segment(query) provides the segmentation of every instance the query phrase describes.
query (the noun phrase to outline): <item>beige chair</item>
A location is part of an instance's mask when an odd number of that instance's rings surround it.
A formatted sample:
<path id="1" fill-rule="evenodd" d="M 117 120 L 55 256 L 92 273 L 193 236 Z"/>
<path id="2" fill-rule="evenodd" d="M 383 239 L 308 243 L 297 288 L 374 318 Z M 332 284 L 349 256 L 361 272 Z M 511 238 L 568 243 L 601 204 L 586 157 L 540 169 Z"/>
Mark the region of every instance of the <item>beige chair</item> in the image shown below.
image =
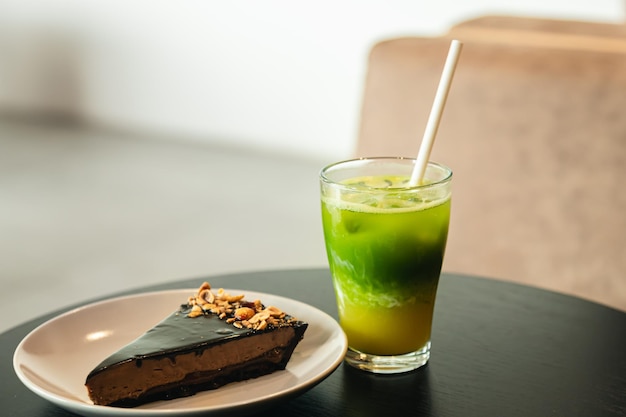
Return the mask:
<path id="1" fill-rule="evenodd" d="M 464 45 L 431 159 L 448 164 L 454 171 L 453 213 L 444 270 L 481 275 L 524 283 L 578 296 L 626 310 L 626 39 L 611 33 L 611 49 L 601 39 L 576 49 L 562 34 L 542 33 L 545 42 L 537 42 L 537 31 L 527 29 L 516 31 L 516 38 L 463 38 L 453 29 L 450 35 L 439 38 L 405 38 L 383 41 L 373 46 L 369 59 L 363 99 L 360 131 L 356 149 L 357 156 L 388 155 L 416 156 L 452 36 L 460 38 Z M 527 31 L 532 42 L 525 41 L 522 31 Z"/>
<path id="2" fill-rule="evenodd" d="M 612 24 L 591 22 L 515 16 L 495 15 L 489 15 L 463 21 L 450 28 L 449 35 L 459 37 L 468 40 L 488 42 L 523 42 L 528 44 L 535 43 L 545 47 L 547 43 L 560 43 L 560 47 L 569 47 L 577 49 L 582 49 L 586 47 L 592 49 L 622 48 L 626 37 L 626 24 Z"/>

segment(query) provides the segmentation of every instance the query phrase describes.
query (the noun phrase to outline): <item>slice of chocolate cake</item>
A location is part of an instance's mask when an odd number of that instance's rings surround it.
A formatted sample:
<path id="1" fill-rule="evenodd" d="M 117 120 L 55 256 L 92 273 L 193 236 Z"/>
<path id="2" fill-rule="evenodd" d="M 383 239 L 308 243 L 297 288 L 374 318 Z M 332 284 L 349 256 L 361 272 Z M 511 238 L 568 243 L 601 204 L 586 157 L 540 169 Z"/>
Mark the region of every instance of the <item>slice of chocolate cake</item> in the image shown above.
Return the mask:
<path id="1" fill-rule="evenodd" d="M 90 399 L 97 405 L 131 407 L 157 400 L 170 399 L 192 395 L 199 391 L 214 389 L 231 382 L 240 381 L 271 373 L 285 368 L 296 346 L 303 337 L 307 324 L 282 312 L 279 308 L 272 306 L 265 307 L 260 300 L 245 301 L 243 295 L 231 295 L 221 290 L 214 293 L 208 283 L 204 283 L 195 295 L 191 296 L 187 303 L 137 339 L 107 358 L 90 372 L 85 383 Z"/>

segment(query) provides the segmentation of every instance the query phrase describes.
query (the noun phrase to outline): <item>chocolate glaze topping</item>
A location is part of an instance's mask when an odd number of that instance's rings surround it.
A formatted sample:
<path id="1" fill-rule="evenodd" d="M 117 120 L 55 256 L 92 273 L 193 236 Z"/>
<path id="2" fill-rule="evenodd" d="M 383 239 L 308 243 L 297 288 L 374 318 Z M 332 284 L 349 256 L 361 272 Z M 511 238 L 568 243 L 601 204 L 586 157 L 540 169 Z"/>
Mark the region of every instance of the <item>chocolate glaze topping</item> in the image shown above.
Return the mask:
<path id="1" fill-rule="evenodd" d="M 112 366 L 127 362 L 136 361 L 137 366 L 141 367 L 142 359 L 148 359 L 154 357 L 168 356 L 174 363 L 178 353 L 194 350 L 199 354 L 205 348 L 229 341 L 230 339 L 254 335 L 257 331 L 245 328 L 240 329 L 220 319 L 215 314 L 210 314 L 192 318 L 186 316 L 192 308 L 188 305 L 182 305 L 180 309 L 164 319 L 133 342 L 119 350 L 107 358 L 91 371 L 86 380 Z M 292 327 L 300 327 L 305 323 L 299 322 L 293 322 Z"/>

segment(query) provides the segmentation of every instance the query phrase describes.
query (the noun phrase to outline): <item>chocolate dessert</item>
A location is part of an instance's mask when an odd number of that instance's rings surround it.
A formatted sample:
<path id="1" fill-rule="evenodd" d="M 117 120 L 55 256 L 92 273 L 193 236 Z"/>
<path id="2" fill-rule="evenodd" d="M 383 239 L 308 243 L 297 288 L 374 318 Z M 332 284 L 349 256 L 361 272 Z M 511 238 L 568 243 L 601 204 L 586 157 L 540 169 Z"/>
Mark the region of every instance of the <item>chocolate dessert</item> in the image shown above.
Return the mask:
<path id="1" fill-rule="evenodd" d="M 221 290 L 214 293 L 208 283 L 204 283 L 195 295 L 189 298 L 188 302 L 143 335 L 107 358 L 90 372 L 85 382 L 90 399 L 97 405 L 131 407 L 157 400 L 171 399 L 193 395 L 199 391 L 215 389 L 232 382 L 258 377 L 285 368 L 296 346 L 303 337 L 308 324 L 286 314 L 276 307 L 263 305 L 259 300 L 245 301 L 243 295 L 231 295 Z"/>

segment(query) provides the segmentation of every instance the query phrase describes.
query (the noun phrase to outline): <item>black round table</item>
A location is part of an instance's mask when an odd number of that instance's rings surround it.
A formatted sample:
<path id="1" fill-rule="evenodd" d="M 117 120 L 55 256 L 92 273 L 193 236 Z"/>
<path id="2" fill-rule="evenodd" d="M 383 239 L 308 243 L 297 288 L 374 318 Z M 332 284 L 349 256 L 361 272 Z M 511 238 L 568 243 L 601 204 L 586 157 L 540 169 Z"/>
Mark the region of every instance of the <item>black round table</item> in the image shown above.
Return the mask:
<path id="1" fill-rule="evenodd" d="M 342 364 L 332 375 L 309 391 L 263 412 L 259 416 L 575 416 L 626 416 L 626 313 L 587 301 L 552 292 L 501 281 L 445 273 L 441 279 L 435 312 L 432 356 L 428 365 L 414 372 L 394 376 L 367 374 Z M 325 269 L 307 269 L 255 272 L 187 279 L 124 293 L 138 293 L 143 291 L 195 287 L 205 279 L 215 287 L 237 288 L 273 293 L 306 302 L 336 317 L 335 303 L 329 272 Z M 28 322 L 0 334 L 0 373 L 3 379 L 0 394 L 0 415 L 15 417 L 44 417 L 67 416 L 71 414 L 31 393 L 17 378 L 12 368 L 12 355 L 18 343 L 36 326 L 57 315 L 60 311 Z"/>

